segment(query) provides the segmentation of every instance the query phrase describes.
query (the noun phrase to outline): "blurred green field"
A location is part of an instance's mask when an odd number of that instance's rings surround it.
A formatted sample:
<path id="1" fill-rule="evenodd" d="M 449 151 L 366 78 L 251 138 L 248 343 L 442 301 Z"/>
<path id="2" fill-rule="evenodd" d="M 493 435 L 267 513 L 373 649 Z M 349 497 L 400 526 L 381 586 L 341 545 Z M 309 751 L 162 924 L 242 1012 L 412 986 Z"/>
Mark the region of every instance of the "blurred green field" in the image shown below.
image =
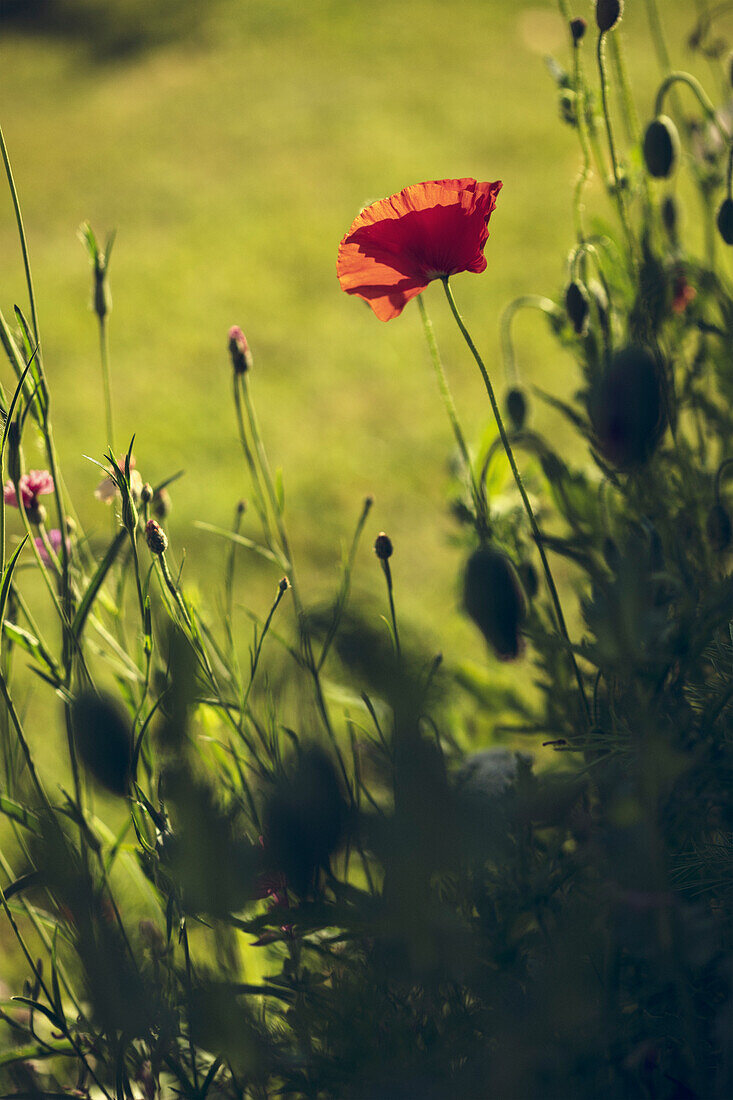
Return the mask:
<path id="1" fill-rule="evenodd" d="M 114 304 L 110 324 L 117 449 L 135 433 L 139 468 L 153 482 L 182 467 L 187 476 L 175 486 L 169 527 L 175 555 L 187 555 L 184 577 L 214 601 L 224 546 L 192 526 L 195 519 L 228 526 L 237 500 L 250 492 L 237 444 L 226 344 L 227 327 L 238 322 L 247 333 L 255 358 L 254 390 L 271 460 L 283 468 L 288 515 L 301 577 L 315 595 L 336 584 L 341 542 L 349 538 L 367 492 L 376 499 L 358 568 L 356 588 L 381 593 L 381 579 L 368 547 L 381 528 L 393 535 L 398 608 L 436 647 L 485 660 L 479 640 L 455 612 L 461 554 L 446 507 L 452 439 L 428 361 L 416 307 L 384 326 L 362 303 L 341 293 L 334 273 L 337 243 L 362 205 L 418 180 L 466 175 L 505 181 L 487 246 L 488 272 L 454 280 L 457 298 L 497 380 L 501 378 L 497 321 L 502 307 L 517 293 L 560 293 L 565 277 L 563 260 L 572 242 L 571 189 L 578 162 L 575 134 L 558 118 L 557 95 L 542 58 L 547 52 L 570 64 L 564 28 L 554 4 L 498 0 L 373 0 L 370 4 L 330 0 L 220 0 L 185 38 L 119 57 L 97 57 L 83 32 L 50 38 L 3 26 L 0 54 L 0 117 L 14 163 L 29 238 L 55 423 L 66 481 L 87 528 L 105 532 L 109 516 L 91 494 L 99 477 L 84 455 L 101 456 L 106 444 L 94 316 L 88 311 L 90 275 L 76 229 L 87 218 L 99 233 L 119 231 L 110 272 Z M 426 295 L 467 435 L 477 440 L 489 413 L 481 383 L 451 323 L 439 285 Z M 537 316 L 517 324 L 519 362 L 526 379 L 563 395 L 573 391 L 573 364 L 552 343 Z M 629 2 L 622 32 L 642 118 L 649 114 L 657 76 L 642 3 Z M 0 304 L 5 313 L 26 298 L 11 206 L 7 196 L 0 205 Z M 240 601 L 265 613 L 278 576 L 248 557 L 240 569 Z M 694 13 L 686 0 L 664 0 L 664 17 L 675 64 L 687 62 L 684 40 Z M 587 197 L 603 212 L 607 207 L 596 180 Z M 592 19 L 591 3 L 576 0 L 575 9 Z M 582 47 L 592 68 L 592 35 Z"/>

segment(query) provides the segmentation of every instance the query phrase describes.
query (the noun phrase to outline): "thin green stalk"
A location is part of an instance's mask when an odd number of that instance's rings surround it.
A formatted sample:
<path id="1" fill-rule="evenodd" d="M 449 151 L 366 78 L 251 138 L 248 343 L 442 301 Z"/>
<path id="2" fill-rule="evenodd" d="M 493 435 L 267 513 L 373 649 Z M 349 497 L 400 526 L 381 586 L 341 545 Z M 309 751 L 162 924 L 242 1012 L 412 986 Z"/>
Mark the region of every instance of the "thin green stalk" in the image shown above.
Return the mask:
<path id="1" fill-rule="evenodd" d="M 107 439 L 107 444 L 112 453 L 116 453 L 114 440 L 111 388 L 109 360 L 109 347 L 108 332 L 105 318 L 101 317 L 99 321 L 100 360 L 101 364 L 104 396 Z"/>
<path id="2" fill-rule="evenodd" d="M 672 86 L 679 83 L 688 86 L 695 96 L 709 122 L 716 128 L 725 146 L 729 145 L 731 138 L 730 134 L 724 129 L 719 120 L 713 104 L 699 81 L 690 74 L 682 71 L 672 71 L 665 78 L 660 85 L 655 99 L 654 110 L 655 117 L 662 113 L 664 98 Z"/>
<path id="3" fill-rule="evenodd" d="M 519 380 L 511 328 L 514 317 L 522 308 L 535 308 L 558 320 L 564 319 L 564 314 L 552 300 L 540 295 L 523 295 L 511 301 L 503 310 L 500 320 L 500 337 L 505 374 L 508 385 L 516 385 Z"/>
<path id="4" fill-rule="evenodd" d="M 488 517 L 485 497 L 477 485 L 469 451 L 460 424 L 456 408 L 441 358 L 432 322 L 428 314 L 422 294 L 419 294 L 417 300 L 425 335 L 441 395 L 470 484 L 471 493 L 476 511 L 477 518 L 484 530 L 488 530 Z"/>
<path id="5" fill-rule="evenodd" d="M 582 156 L 582 165 L 574 189 L 574 200 L 573 204 L 576 227 L 576 233 L 580 242 L 585 239 L 583 224 L 583 205 L 582 198 L 584 189 L 591 176 L 591 154 L 587 130 L 586 107 L 586 94 L 581 64 L 580 42 L 573 39 L 574 82 L 576 97 L 576 113 L 578 133 Z"/>
<path id="6" fill-rule="evenodd" d="M 0 691 L 5 702 L 8 714 L 16 733 L 17 738 L 25 759 L 29 774 L 40 800 L 47 809 L 52 810 L 50 802 L 41 782 L 35 767 L 29 745 L 26 741 L 21 722 L 16 710 L 3 673 L 0 669 Z"/>
<path id="7" fill-rule="evenodd" d="M 538 526 L 513 453 L 488 372 L 457 307 L 447 276 L 442 281 L 451 311 L 469 349 L 480 370 L 505 451 L 529 521 L 534 541 L 537 547 L 553 605 L 558 627 L 565 644 L 578 686 L 586 719 L 590 726 L 590 712 L 583 682 L 570 639 L 556 586 L 544 547 L 541 533 Z"/>
<path id="8" fill-rule="evenodd" d="M 19 200 L 11 165 L 3 133 L 0 126 L 0 148 L 11 195 L 20 242 L 30 306 L 33 327 L 36 344 L 40 344 L 37 310 L 27 243 Z"/>
<path id="9" fill-rule="evenodd" d="M 401 651 L 397 623 L 393 591 L 393 583 L 390 565 L 388 559 L 380 559 L 380 563 L 385 576 L 387 588 L 395 648 L 398 659 L 401 657 Z"/>
<path id="10" fill-rule="evenodd" d="M 608 145 L 611 159 L 614 182 L 614 193 L 622 226 L 625 234 L 632 263 L 635 263 L 635 246 L 627 212 L 620 170 L 611 120 L 608 98 L 608 83 L 605 65 L 604 48 L 605 32 L 599 32 L 597 43 L 597 61 L 599 71 L 602 105 Z"/>
<path id="11" fill-rule="evenodd" d="M 259 636 L 252 659 L 250 679 L 243 698 L 241 709 L 244 710 L 247 704 L 258 666 L 265 638 L 278 607 L 283 597 L 289 586 L 287 581 L 283 582 L 281 581 L 278 586 L 278 590 L 274 601 L 269 612 Z"/>
<path id="12" fill-rule="evenodd" d="M 272 549 L 273 537 L 271 530 L 266 500 L 262 487 L 258 470 L 247 435 L 243 415 L 239 374 L 233 373 L 233 385 L 235 408 L 240 441 L 247 465 L 249 469 L 254 493 L 254 503 L 262 524 L 264 537 L 269 549 Z"/>

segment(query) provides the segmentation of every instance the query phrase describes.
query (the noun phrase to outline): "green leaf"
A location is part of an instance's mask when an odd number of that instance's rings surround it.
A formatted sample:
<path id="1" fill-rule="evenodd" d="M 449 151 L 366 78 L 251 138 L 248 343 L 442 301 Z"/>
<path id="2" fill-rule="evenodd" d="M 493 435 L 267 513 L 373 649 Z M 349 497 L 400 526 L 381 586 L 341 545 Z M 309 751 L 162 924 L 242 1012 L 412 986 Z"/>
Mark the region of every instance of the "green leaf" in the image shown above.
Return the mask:
<path id="1" fill-rule="evenodd" d="M 35 814 L 25 808 L 14 800 L 4 795 L 0 795 L 0 812 L 18 824 L 34 832 L 38 829 L 38 820 Z"/>
<path id="2" fill-rule="evenodd" d="M 3 621 L 3 631 L 10 640 L 32 656 L 46 667 L 53 676 L 60 680 L 58 669 L 51 657 L 47 654 L 36 636 L 18 625 L 7 620 Z"/>
<path id="3" fill-rule="evenodd" d="M 16 548 L 5 569 L 0 590 L 0 621 L 4 621 L 5 612 L 14 570 L 24 546 L 29 536 L 25 535 L 22 540 Z"/>
<path id="4" fill-rule="evenodd" d="M 194 525 L 198 528 L 220 536 L 257 553 L 268 560 L 288 570 L 290 565 L 283 555 L 276 553 L 246 537 L 230 530 L 201 521 L 194 521 Z"/>
<path id="5" fill-rule="evenodd" d="M 127 533 L 125 529 L 121 529 L 113 540 L 90 582 L 80 603 L 71 626 L 72 633 L 75 639 L 80 638 L 87 617 L 97 594 L 122 545 L 126 541 Z"/>

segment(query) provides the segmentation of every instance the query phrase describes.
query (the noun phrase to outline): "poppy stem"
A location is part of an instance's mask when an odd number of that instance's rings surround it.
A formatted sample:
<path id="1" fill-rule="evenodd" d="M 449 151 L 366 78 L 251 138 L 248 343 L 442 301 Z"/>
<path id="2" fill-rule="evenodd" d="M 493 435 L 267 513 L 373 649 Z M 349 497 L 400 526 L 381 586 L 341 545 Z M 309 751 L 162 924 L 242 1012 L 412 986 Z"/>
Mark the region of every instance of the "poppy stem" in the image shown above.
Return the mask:
<path id="1" fill-rule="evenodd" d="M 422 293 L 417 298 L 424 331 L 434 368 L 439 388 L 468 477 L 477 517 L 483 530 L 488 531 L 488 513 L 485 495 L 477 484 L 467 444 L 460 425 L 456 408 L 440 355 L 432 322 L 427 312 Z"/>
<path id="2" fill-rule="evenodd" d="M 444 276 L 442 280 L 449 305 L 458 326 L 480 370 L 492 408 L 504 449 L 506 454 L 529 521 L 534 541 L 537 547 L 553 605 L 559 630 L 564 640 L 578 686 L 583 708 L 587 722 L 590 726 L 590 712 L 581 673 L 576 661 L 553 575 L 545 551 L 542 537 L 516 462 L 488 372 L 457 307 L 448 278 Z"/>

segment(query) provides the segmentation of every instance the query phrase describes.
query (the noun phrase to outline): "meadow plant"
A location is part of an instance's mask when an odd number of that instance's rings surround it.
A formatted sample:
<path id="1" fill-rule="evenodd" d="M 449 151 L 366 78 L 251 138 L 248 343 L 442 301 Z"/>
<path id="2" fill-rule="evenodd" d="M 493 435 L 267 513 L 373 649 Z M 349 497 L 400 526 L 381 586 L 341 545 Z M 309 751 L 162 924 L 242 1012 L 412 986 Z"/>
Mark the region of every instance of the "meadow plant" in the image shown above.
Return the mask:
<path id="1" fill-rule="evenodd" d="M 232 422 L 250 479 L 251 501 L 235 505 L 230 529 L 200 524 L 226 547 L 220 616 L 186 591 L 167 523 L 171 482 L 144 483 L 131 451 L 115 452 L 107 336 L 109 239 L 103 251 L 88 225 L 81 232 L 92 266 L 109 446 L 97 495 L 114 509 L 110 537 L 85 533 L 65 492 L 52 430 L 50 394 L 21 210 L 4 141 L 0 140 L 24 261 L 30 310 L 0 321 L 0 339 L 15 381 L 2 395 L 0 734 L 0 904 L 3 910 L 0 1081 L 5 1096 L 190 1097 L 430 1098 L 716 1100 L 733 1092 L 733 943 L 731 930 L 733 727 L 733 525 L 726 484 L 731 471 L 733 298 L 725 269 L 733 232 L 728 70 L 716 37 L 720 7 L 702 5 L 690 42 L 708 56 L 725 98 L 718 108 L 694 78 L 671 68 L 656 0 L 647 0 L 651 43 L 663 74 L 641 126 L 623 61 L 623 3 L 598 0 L 588 22 L 560 0 L 570 64 L 552 63 L 563 118 L 578 137 L 581 165 L 571 196 L 573 223 L 564 285 L 548 296 L 527 294 L 508 305 L 502 320 L 503 368 L 485 362 L 453 293 L 456 275 L 483 272 L 500 185 L 462 177 L 413 185 L 361 211 L 342 241 L 337 260 L 341 286 L 390 321 L 415 299 L 460 459 L 454 506 L 462 557 L 458 581 L 465 613 L 486 641 L 486 671 L 469 680 L 457 659 L 431 654 L 400 617 L 392 564 L 401 551 L 383 531 L 372 545 L 386 585 L 385 615 L 351 601 L 352 578 L 373 502 L 364 500 L 331 605 L 314 605 L 299 581 L 280 476 L 273 474 L 254 405 L 258 362 L 238 325 L 222 335 L 222 370 L 231 372 Z M 577 371 L 578 389 L 568 402 L 521 383 L 511 328 L 527 308 L 540 310 Z M 464 432 L 422 293 L 435 280 L 445 291 L 445 323 L 457 324 L 485 406 L 487 428 L 475 447 Z M 69 771 L 48 775 L 39 737 L 16 702 L 30 676 L 61 715 Z M 235 570 L 252 553 L 272 570 L 272 601 L 265 616 L 252 615 L 248 654 L 234 606 Z M 576 445 L 564 448 L 532 423 L 538 401 L 563 418 Z M 603 222 L 585 208 L 594 173 L 607 192 L 615 221 Z M 29 437 L 43 446 L 46 468 L 24 472 Z M 490 746 L 472 743 L 472 714 L 495 731 Z M 498 662 L 514 663 L 521 676 L 497 680 Z"/>

